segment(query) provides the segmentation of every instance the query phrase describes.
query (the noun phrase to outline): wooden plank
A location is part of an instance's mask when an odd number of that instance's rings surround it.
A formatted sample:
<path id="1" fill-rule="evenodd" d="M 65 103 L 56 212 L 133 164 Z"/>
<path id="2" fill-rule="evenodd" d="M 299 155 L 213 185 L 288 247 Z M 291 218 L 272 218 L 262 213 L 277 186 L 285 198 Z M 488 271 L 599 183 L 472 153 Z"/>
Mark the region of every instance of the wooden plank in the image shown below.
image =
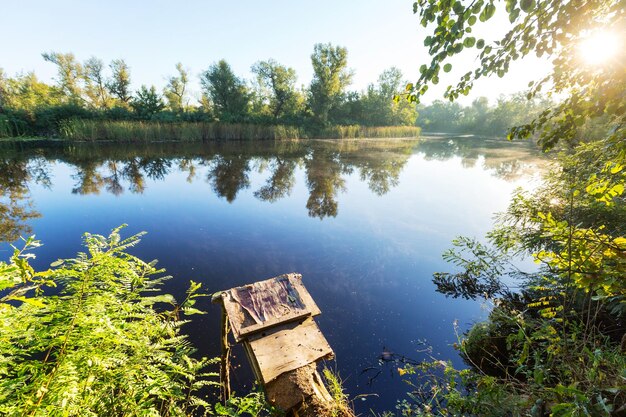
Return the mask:
<path id="1" fill-rule="evenodd" d="M 254 374 L 257 381 L 262 382 L 263 380 L 261 371 L 258 363 L 255 357 L 251 347 L 249 341 L 245 340 L 243 343 L 244 350 L 251 366 Z"/>
<path id="2" fill-rule="evenodd" d="M 282 374 L 312 363 L 323 358 L 333 357 L 333 351 L 313 319 L 309 317 L 303 321 L 283 324 L 265 332 L 250 337 L 248 342 L 258 365 L 262 378 L 262 382 L 266 384 Z"/>
<path id="3" fill-rule="evenodd" d="M 227 290 L 221 294 L 225 310 L 228 315 L 236 341 L 239 342 L 248 335 L 282 323 L 320 314 L 319 309 L 302 283 L 302 275 L 294 273 L 290 273 L 251 284 Z"/>
<path id="4" fill-rule="evenodd" d="M 252 325 L 241 328 L 239 334 L 239 338 L 238 343 L 242 339 L 249 335 L 265 330 L 279 324 L 286 323 L 299 320 L 310 316 L 310 312 L 306 311 L 295 311 L 282 316 L 282 317 L 273 318 L 265 322 Z"/>

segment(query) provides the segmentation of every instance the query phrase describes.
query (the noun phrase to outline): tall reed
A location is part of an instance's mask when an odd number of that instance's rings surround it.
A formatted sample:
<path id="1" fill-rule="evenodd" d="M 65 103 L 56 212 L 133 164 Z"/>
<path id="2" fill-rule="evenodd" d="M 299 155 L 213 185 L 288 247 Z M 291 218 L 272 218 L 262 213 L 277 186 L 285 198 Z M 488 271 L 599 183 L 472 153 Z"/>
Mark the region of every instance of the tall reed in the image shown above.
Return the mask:
<path id="1" fill-rule="evenodd" d="M 346 139 L 369 138 L 398 138 L 417 137 L 420 135 L 421 129 L 415 126 L 390 126 L 372 127 L 357 125 L 338 125 L 325 128 L 318 132 L 317 137 L 331 139 Z"/>
<path id="2" fill-rule="evenodd" d="M 331 126 L 311 133 L 302 128 L 286 125 L 230 124 L 215 122 L 180 122 L 172 123 L 153 121 L 111 121 L 75 119 L 64 121 L 60 127 L 60 135 L 63 139 L 86 141 L 124 141 L 128 142 L 173 141 L 241 140 L 283 140 L 309 138 L 340 139 L 406 137 L 419 137 L 420 128 L 412 126 L 366 127 L 357 125 L 339 126 Z"/>

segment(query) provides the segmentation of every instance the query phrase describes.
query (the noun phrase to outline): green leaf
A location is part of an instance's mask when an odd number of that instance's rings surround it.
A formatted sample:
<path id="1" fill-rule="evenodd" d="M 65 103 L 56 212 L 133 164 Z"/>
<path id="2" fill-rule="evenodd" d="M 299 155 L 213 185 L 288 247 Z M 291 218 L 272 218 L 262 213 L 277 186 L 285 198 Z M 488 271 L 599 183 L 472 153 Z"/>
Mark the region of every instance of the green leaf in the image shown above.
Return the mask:
<path id="1" fill-rule="evenodd" d="M 492 4 L 487 4 L 479 16 L 480 22 L 484 22 L 490 19 L 495 13 L 496 7 Z"/>
<path id="2" fill-rule="evenodd" d="M 65 262 L 64 261 L 60 259 L 56 261 L 55 261 L 50 264 L 51 267 L 56 267 L 61 265 Z"/>
<path id="3" fill-rule="evenodd" d="M 478 49 L 482 49 L 484 47 L 485 43 L 486 42 L 482 39 L 479 39 L 476 44 L 476 48 Z"/>
<path id="4" fill-rule="evenodd" d="M 473 37 L 468 37 L 466 38 L 465 38 L 463 43 L 464 47 L 470 48 L 474 46 L 476 42 L 476 39 Z"/>
<path id="5" fill-rule="evenodd" d="M 520 6 L 521 10 L 527 13 L 531 11 L 535 6 L 536 5 L 535 0 L 521 0 L 520 2 Z"/>
<path id="6" fill-rule="evenodd" d="M 449 63 L 448 63 L 443 66 L 443 71 L 447 73 L 451 71 L 452 67 L 453 66 Z"/>
<path id="7" fill-rule="evenodd" d="M 512 11 L 515 7 L 517 3 L 517 0 L 506 0 L 506 9 L 507 13 L 511 13 Z"/>
<path id="8" fill-rule="evenodd" d="M 10 296 L 9 299 L 10 300 L 22 301 L 23 302 L 30 305 L 41 308 L 45 307 L 45 305 L 42 300 L 34 298 L 29 298 L 22 296 Z"/>
<path id="9" fill-rule="evenodd" d="M 476 16 L 473 15 L 469 17 L 468 20 L 469 25 L 472 26 L 476 23 L 477 19 Z"/>
<path id="10" fill-rule="evenodd" d="M 424 64 L 420 66 L 419 70 L 420 74 L 424 74 L 427 70 L 427 65 Z"/>

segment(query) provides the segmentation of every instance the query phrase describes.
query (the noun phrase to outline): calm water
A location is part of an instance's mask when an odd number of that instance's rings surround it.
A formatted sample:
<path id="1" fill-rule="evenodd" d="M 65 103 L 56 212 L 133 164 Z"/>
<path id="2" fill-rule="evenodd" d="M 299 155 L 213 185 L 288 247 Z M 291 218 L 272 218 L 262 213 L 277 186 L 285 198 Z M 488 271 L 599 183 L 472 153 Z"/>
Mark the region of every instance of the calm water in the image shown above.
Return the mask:
<path id="1" fill-rule="evenodd" d="M 431 280 L 432 272 L 450 270 L 440 257 L 456 235 L 482 236 L 491 227 L 493 213 L 504 209 L 513 190 L 518 186 L 531 187 L 533 174 L 541 163 L 527 145 L 465 137 L 438 137 L 419 140 L 282 142 L 202 144 L 99 145 L 79 144 L 42 149 L 33 146 L 23 149 L 6 146 L 0 150 L 0 241 L 11 241 L 21 234 L 34 233 L 46 245 L 37 251 L 36 265 L 42 269 L 58 258 L 73 257 L 81 247 L 80 237 L 84 231 L 105 234 L 123 222 L 129 225 L 125 233 L 149 232 L 133 253 L 145 259 L 156 259 L 173 277 L 165 290 L 181 297 L 190 279 L 201 282 L 209 293 L 292 271 L 303 273 L 305 284 L 323 312 L 317 321 L 336 353 L 335 366 L 352 396 L 363 395 L 356 401 L 357 411 L 393 409 L 397 399 L 403 399 L 408 388 L 397 372 L 398 364 L 381 360 L 383 351 L 393 353 L 383 358 L 425 359 L 425 347 L 432 347 L 432 356 L 464 365 L 451 345 L 456 341 L 453 323 L 457 319 L 461 331 L 487 313 L 478 302 L 448 299 L 435 292 Z M 186 328 L 203 355 L 218 356 L 219 310 L 206 299 L 201 306 L 210 312 Z M 251 384 L 251 375 L 241 350 L 236 350 L 238 366 L 234 373 L 239 393 Z M 8 244 L 0 244 L 1 259 L 8 259 Z"/>

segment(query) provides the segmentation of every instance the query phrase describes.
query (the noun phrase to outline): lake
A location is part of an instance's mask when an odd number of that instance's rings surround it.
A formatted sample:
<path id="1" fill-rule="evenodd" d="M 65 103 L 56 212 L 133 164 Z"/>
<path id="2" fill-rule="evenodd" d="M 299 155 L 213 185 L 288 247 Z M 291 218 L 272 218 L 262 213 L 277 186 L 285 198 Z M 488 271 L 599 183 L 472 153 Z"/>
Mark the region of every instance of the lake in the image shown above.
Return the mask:
<path id="1" fill-rule="evenodd" d="M 316 141 L 119 144 L 57 143 L 42 148 L 37 144 L 4 144 L 0 150 L 0 241 L 1 260 L 9 259 L 8 242 L 32 232 L 45 244 L 36 251 L 35 267 L 44 268 L 58 258 L 73 257 L 80 249 L 83 232 L 106 234 L 113 228 L 126 222 L 125 236 L 142 231 L 149 232 L 132 253 L 146 260 L 157 259 L 172 277 L 164 289 L 181 299 L 190 280 L 201 282 L 207 294 L 289 272 L 298 272 L 323 313 L 316 319 L 337 356 L 330 366 L 338 371 L 350 395 L 356 398 L 356 412 L 391 410 L 410 388 L 397 373 L 400 358 L 422 360 L 431 356 L 465 366 L 454 349 L 456 320 L 460 332 L 487 315 L 488 307 L 478 302 L 447 298 L 437 293 L 431 281 L 433 272 L 453 270 L 440 257 L 457 235 L 482 237 L 493 226 L 493 213 L 504 210 L 515 187 L 534 188 L 543 161 L 531 145 L 481 138 L 436 136 L 415 140 Z M 209 312 L 185 327 L 203 356 L 219 356 L 220 309 L 207 298 L 199 306 Z M 250 388 L 252 376 L 241 349 L 236 349 L 233 375 L 236 392 Z"/>

